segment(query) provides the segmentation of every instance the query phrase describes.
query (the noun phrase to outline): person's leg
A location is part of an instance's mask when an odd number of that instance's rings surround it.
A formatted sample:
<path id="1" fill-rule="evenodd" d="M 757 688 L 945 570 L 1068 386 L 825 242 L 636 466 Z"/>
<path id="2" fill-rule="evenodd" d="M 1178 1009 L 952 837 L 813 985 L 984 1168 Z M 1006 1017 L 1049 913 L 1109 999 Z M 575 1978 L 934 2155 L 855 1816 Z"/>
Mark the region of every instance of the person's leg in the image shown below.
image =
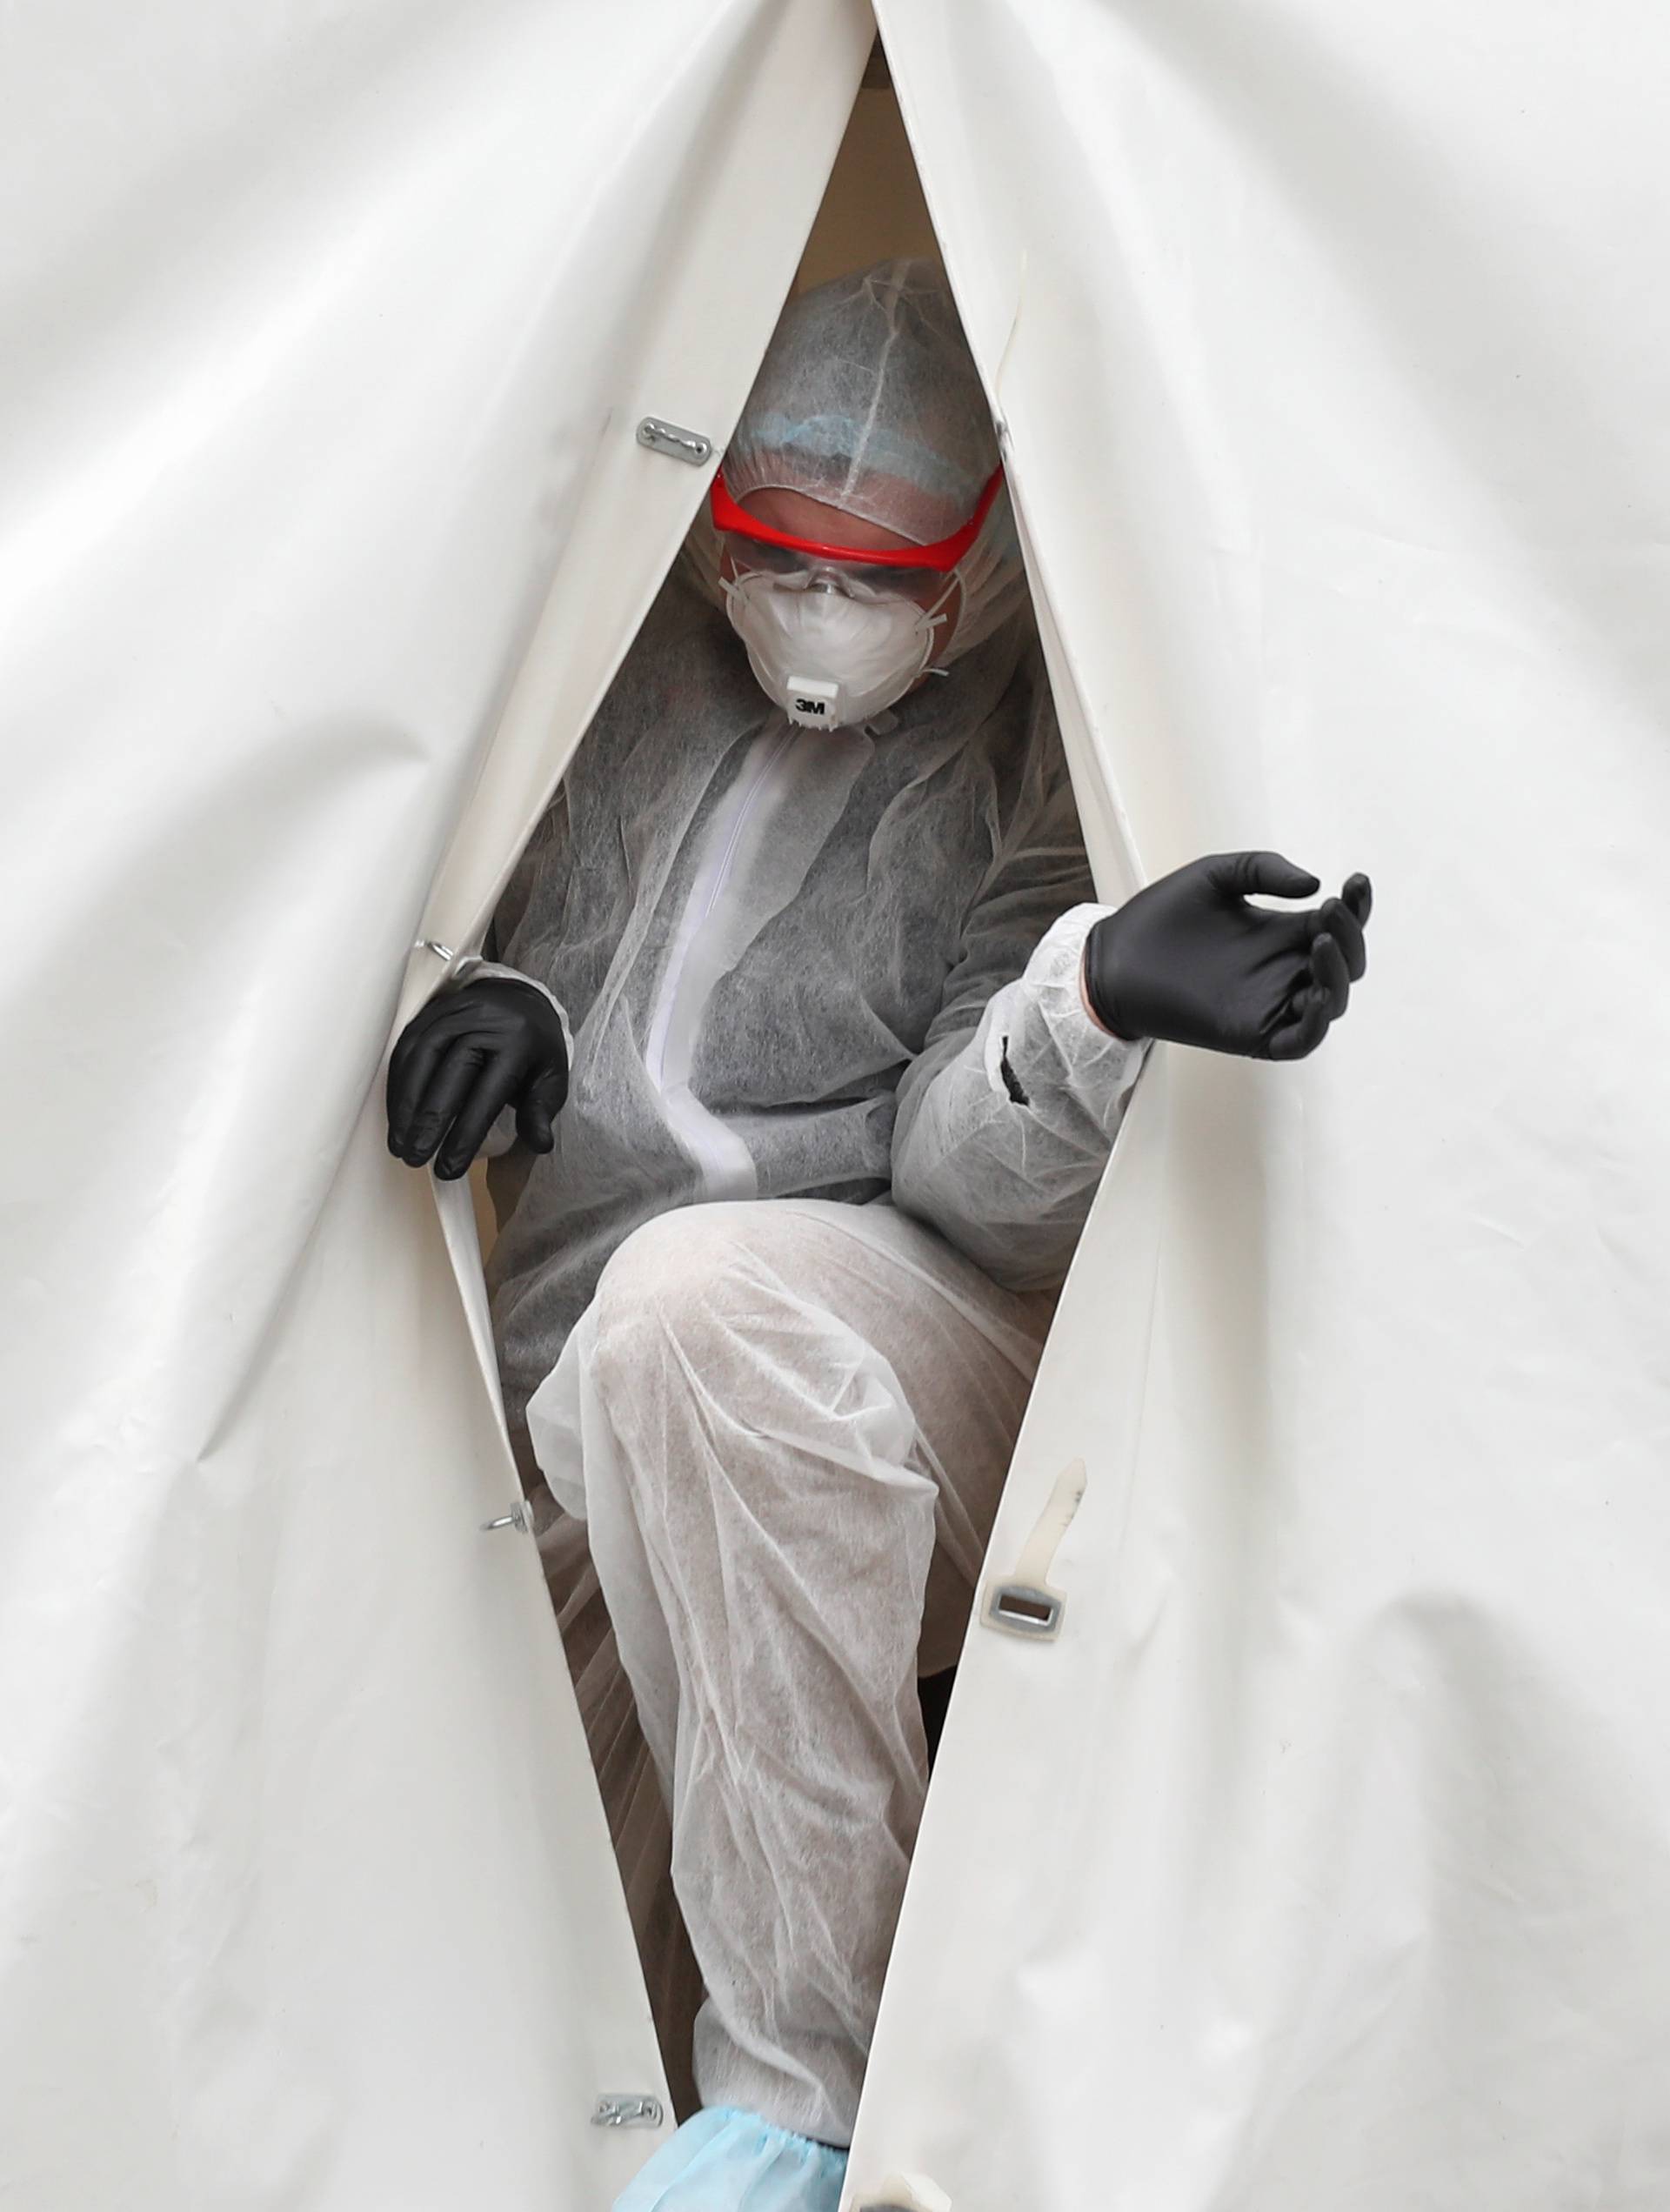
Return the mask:
<path id="1" fill-rule="evenodd" d="M 673 1808 L 673 1878 L 709 1995 L 696 2028 L 696 2075 L 705 2105 L 742 2107 L 781 2128 L 839 2144 L 848 2140 L 927 1776 L 916 1674 L 953 1661 L 1052 1301 L 1006 1293 L 930 1231 L 888 1208 L 769 1201 L 705 1206 L 660 1216 L 622 1245 L 556 1373 L 530 1407 L 530 1427 L 555 1494 L 585 1509 L 593 1555 L 645 1730 Z"/>
<path id="2" fill-rule="evenodd" d="M 671 1833 L 666 1796 L 648 1750 L 587 1544 L 585 1524 L 557 1507 L 544 1489 L 530 1454 L 525 1471 L 544 1569 L 596 1775 L 641 1961 L 674 2109 L 682 2119 L 698 2108 L 691 2053 L 693 2025 L 704 1993 L 671 1880 Z"/>

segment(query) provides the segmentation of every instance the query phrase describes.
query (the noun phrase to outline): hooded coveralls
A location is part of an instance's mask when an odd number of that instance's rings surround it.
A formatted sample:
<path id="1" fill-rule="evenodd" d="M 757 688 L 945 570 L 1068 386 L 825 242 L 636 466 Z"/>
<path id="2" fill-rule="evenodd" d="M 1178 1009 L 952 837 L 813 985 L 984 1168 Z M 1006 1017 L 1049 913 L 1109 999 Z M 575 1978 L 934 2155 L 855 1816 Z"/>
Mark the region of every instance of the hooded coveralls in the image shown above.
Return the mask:
<path id="1" fill-rule="evenodd" d="M 550 989 L 572 1026 L 571 1084 L 549 1156 L 505 1152 L 491 1171 L 503 1227 L 490 1270 L 509 1412 L 559 1507 L 543 1540 L 639 1928 L 652 1916 L 653 1824 L 597 1585 L 671 1821 L 671 1876 L 707 1995 L 695 2028 L 695 2078 L 703 2104 L 742 2107 L 799 2135 L 847 2141 L 927 1775 L 916 1678 L 954 1661 L 1043 1334 L 1142 1057 L 1086 1016 L 1078 983 L 1085 934 L 1099 915 L 1008 514 L 995 510 L 968 568 L 953 665 L 862 729 L 797 730 L 762 693 L 713 591 L 701 540 L 665 586 L 498 912 L 491 958 Z M 928 542 L 965 518 L 996 457 L 988 415 L 941 278 L 906 263 L 813 292 L 789 307 L 726 462 L 734 491 L 785 484 Z"/>

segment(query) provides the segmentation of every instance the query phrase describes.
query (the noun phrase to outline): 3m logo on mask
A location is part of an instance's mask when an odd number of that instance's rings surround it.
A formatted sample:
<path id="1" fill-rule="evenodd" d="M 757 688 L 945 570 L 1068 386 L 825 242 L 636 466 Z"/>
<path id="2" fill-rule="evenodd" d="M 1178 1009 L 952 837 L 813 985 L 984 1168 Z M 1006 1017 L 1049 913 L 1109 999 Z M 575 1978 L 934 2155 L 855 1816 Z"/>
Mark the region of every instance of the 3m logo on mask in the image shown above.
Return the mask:
<path id="1" fill-rule="evenodd" d="M 840 689 L 837 684 L 792 677 L 788 685 L 786 709 L 791 720 L 801 725 L 830 726 L 835 719 Z"/>

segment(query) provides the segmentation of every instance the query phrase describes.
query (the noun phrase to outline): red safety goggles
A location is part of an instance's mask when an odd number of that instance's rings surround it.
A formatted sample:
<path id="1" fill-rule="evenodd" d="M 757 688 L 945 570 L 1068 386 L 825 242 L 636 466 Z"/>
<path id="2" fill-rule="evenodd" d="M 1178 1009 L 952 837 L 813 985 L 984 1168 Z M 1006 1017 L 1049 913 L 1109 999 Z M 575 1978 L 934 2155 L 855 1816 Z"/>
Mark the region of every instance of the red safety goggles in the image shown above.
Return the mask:
<path id="1" fill-rule="evenodd" d="M 731 496 L 721 470 L 715 473 L 710 491 L 710 511 L 716 530 L 760 544 L 815 558 L 892 569 L 928 570 L 945 574 L 955 569 L 973 545 L 1004 481 L 1001 465 L 985 483 L 971 519 L 952 535 L 929 545 L 879 551 L 862 551 L 801 538 L 776 529 L 750 516 Z"/>

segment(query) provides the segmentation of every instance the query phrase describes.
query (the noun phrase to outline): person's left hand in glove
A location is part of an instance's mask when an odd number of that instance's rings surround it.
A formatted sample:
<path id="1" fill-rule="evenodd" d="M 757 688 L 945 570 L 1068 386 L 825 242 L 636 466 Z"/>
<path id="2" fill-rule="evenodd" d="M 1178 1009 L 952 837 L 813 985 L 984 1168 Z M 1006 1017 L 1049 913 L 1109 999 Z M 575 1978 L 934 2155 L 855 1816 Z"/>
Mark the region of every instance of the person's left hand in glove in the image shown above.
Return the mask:
<path id="1" fill-rule="evenodd" d="M 414 1167 L 434 1159 L 434 1173 L 443 1180 L 456 1180 L 466 1172 L 503 1108 L 514 1106 L 520 1140 L 536 1153 L 549 1153 L 555 1145 L 551 1121 L 566 1098 L 569 1070 L 561 1018 L 547 996 L 529 980 L 496 976 L 472 980 L 432 998 L 407 1025 L 391 1054 L 386 1086 L 389 1151 Z"/>
<path id="2" fill-rule="evenodd" d="M 1251 894 L 1308 899 L 1320 888 L 1319 879 L 1275 853 L 1248 852 L 1205 857 L 1157 880 L 1092 927 L 1086 940 L 1082 984 L 1086 1009 L 1103 1028 L 1126 1039 L 1162 1039 L 1233 1054 L 1283 1061 L 1312 1053 L 1346 1007 L 1351 986 L 1366 970 L 1366 927 L 1373 902 L 1369 879 L 1359 873 L 1348 879 L 1340 895 L 1299 914 L 1273 912 L 1248 905 Z"/>

